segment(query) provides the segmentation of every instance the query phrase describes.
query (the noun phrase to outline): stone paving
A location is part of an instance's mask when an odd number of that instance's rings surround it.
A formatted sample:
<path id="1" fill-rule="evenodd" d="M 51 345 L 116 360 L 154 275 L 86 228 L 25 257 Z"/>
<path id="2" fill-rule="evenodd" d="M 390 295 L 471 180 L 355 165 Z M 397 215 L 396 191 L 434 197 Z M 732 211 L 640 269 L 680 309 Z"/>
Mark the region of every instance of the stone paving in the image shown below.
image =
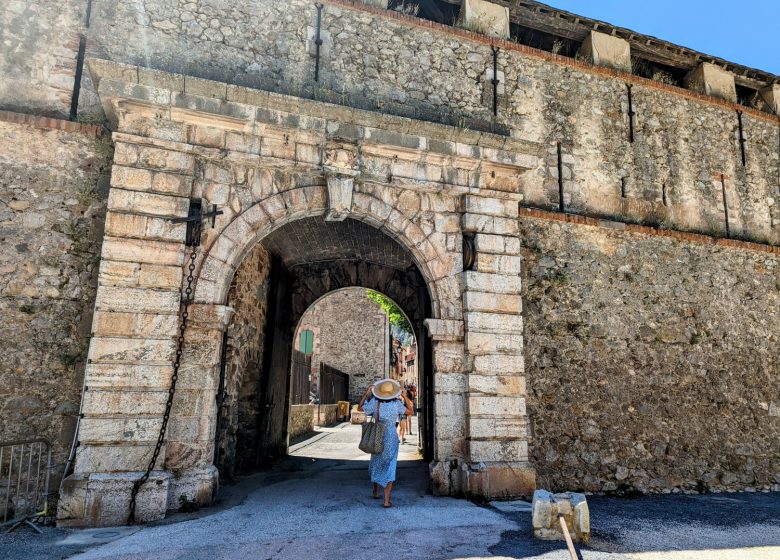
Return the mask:
<path id="1" fill-rule="evenodd" d="M 250 558 L 281 560 L 319 558 L 463 560 L 528 558 L 540 560 L 569 560 L 562 543 L 533 540 L 527 503 L 517 502 L 478 505 L 465 500 L 432 497 L 427 490 L 426 468 L 418 459 L 415 436 L 402 445 L 394 509 L 384 511 L 379 502 L 371 499 L 366 467 L 367 456 L 356 450 L 360 427 L 343 424 L 330 428 L 320 428 L 314 436 L 292 447 L 290 456 L 270 470 L 223 489 L 222 505 L 189 515 L 177 514 L 157 526 L 69 531 L 49 529 L 43 538 L 24 532 L 0 536 L 0 557 L 7 559 L 135 560 L 146 559 L 177 560 L 212 560 Z M 780 497 L 776 494 L 747 493 L 698 496 L 675 495 L 628 499 L 589 497 L 594 532 L 590 546 L 582 550 L 582 560 L 769 560 L 780 557 Z M 103 544 L 114 532 L 116 540 Z"/>

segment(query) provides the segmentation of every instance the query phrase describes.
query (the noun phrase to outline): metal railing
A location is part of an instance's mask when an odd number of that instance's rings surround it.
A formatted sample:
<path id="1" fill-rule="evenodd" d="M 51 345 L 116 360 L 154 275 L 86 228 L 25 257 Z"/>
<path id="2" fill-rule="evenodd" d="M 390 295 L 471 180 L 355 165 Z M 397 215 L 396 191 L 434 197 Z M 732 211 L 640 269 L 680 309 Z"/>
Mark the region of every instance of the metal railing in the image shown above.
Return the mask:
<path id="1" fill-rule="evenodd" d="M 25 523 L 40 533 L 42 532 L 32 520 L 48 516 L 48 506 L 50 495 L 49 484 L 52 467 L 50 444 L 45 439 L 0 443 L 0 527 L 10 526 L 8 533 Z"/>

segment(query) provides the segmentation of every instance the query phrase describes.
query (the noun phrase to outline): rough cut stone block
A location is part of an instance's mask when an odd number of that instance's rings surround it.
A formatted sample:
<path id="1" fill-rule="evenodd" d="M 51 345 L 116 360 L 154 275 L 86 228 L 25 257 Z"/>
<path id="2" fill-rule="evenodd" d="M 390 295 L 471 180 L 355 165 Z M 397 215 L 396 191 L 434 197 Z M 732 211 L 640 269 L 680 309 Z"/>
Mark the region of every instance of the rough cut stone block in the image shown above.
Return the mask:
<path id="1" fill-rule="evenodd" d="M 513 315 L 492 313 L 476 312 L 468 312 L 464 313 L 467 332 L 489 332 L 501 334 L 523 334 L 523 319 L 521 315 Z"/>
<path id="2" fill-rule="evenodd" d="M 603 66 L 627 72 L 631 72 L 632 68 L 631 57 L 631 50 L 629 42 L 624 39 L 595 31 L 591 31 L 584 41 L 580 51 L 581 54 L 590 60 L 596 65 Z"/>
<path id="3" fill-rule="evenodd" d="M 545 490 L 538 490 L 534 493 L 532 505 L 532 524 L 535 537 L 544 540 L 564 540 L 563 530 L 560 523 L 559 516 L 563 516 L 571 537 L 573 541 L 587 544 L 590 536 L 590 521 L 588 504 L 584 495 L 577 493 L 567 493 L 553 494 Z"/>
<path id="4" fill-rule="evenodd" d="M 174 217 L 186 215 L 189 207 L 189 199 L 181 197 L 169 196 L 112 188 L 109 195 L 108 206 L 110 210 L 141 213 L 157 216 Z"/>
<path id="5" fill-rule="evenodd" d="M 510 38 L 509 12 L 508 7 L 503 6 L 484 0 L 462 0 L 459 25 L 464 28 L 479 33 L 498 38 L 506 39 Z"/>
<path id="6" fill-rule="evenodd" d="M 522 270 L 522 264 L 523 260 L 521 256 L 507 255 L 499 255 L 483 253 L 477 253 L 475 261 L 475 268 L 478 272 L 493 273 L 511 275 L 519 275 Z"/>
<path id="7" fill-rule="evenodd" d="M 768 106 L 769 110 L 779 116 L 780 116 L 780 85 L 774 84 L 760 91 L 763 99 Z"/>
<path id="8" fill-rule="evenodd" d="M 94 337 L 91 341 L 89 351 L 89 359 L 94 362 L 111 363 L 141 363 L 166 365 L 171 363 L 175 352 L 175 342 L 171 340 L 139 339 L 131 339 L 107 337 Z"/>
<path id="9" fill-rule="evenodd" d="M 718 98 L 736 103 L 737 97 L 734 75 L 718 66 L 714 64 L 703 62 L 686 77 L 686 84 L 689 89 Z"/>
<path id="10" fill-rule="evenodd" d="M 480 253 L 514 255 L 518 255 L 520 251 L 520 246 L 519 239 L 513 236 L 497 235 L 482 233 L 477 233 L 474 237 L 475 247 L 476 251 Z"/>
<path id="11" fill-rule="evenodd" d="M 455 320 L 448 320 L 426 319 L 424 324 L 433 340 L 438 341 L 453 341 L 462 340 L 464 332 L 464 325 L 463 321 Z"/>
<path id="12" fill-rule="evenodd" d="M 469 437 L 480 439 L 503 438 L 509 438 L 514 440 L 528 437 L 528 424 L 525 418 L 514 417 L 516 418 L 470 418 L 468 423 L 469 427 Z"/>
<path id="13" fill-rule="evenodd" d="M 525 397 L 513 396 L 473 395 L 469 395 L 468 400 L 468 409 L 470 415 L 491 417 L 489 416 L 508 417 L 524 417 L 526 414 L 526 404 Z"/>
<path id="14" fill-rule="evenodd" d="M 492 354 L 494 355 L 482 355 L 474 357 L 474 371 L 481 373 L 491 374 L 512 373 L 524 373 L 524 365 L 522 356 L 512 355 Z"/>
<path id="15" fill-rule="evenodd" d="M 150 313 L 118 312 L 100 310 L 95 312 L 93 320 L 93 332 L 99 333 L 104 336 L 143 338 L 163 338 L 176 336 L 178 327 L 178 315 L 174 313 L 170 314 L 163 314 L 155 312 Z"/>
<path id="16" fill-rule="evenodd" d="M 76 473 L 118 472 L 128 469 L 136 471 L 145 470 L 151 459 L 154 448 L 153 444 L 138 444 L 132 445 L 124 444 L 122 445 L 89 445 L 79 446 L 76 453 L 75 468 Z M 157 468 L 165 463 L 165 446 L 163 448 L 156 464 Z M 164 400 L 160 413 L 164 408 Z"/>
<path id="17" fill-rule="evenodd" d="M 496 461 L 519 462 L 524 462 L 528 460 L 528 442 L 522 439 L 505 439 L 471 440 L 468 443 L 470 460 L 476 462 L 489 462 Z"/>
<path id="18" fill-rule="evenodd" d="M 463 215 L 462 226 L 464 232 L 475 232 L 502 235 L 517 235 L 519 232 L 519 224 L 517 218 L 506 218 L 467 213 Z"/>
<path id="19" fill-rule="evenodd" d="M 79 437 L 82 443 L 96 442 L 101 443 L 144 442 L 156 442 L 163 418 L 84 418 L 80 424 Z"/>
<path id="20" fill-rule="evenodd" d="M 184 255 L 184 245 L 180 243 L 170 243 L 159 241 L 140 240 L 124 238 L 106 237 L 103 242 L 102 251 L 103 259 L 135 263 L 145 263 L 163 265 L 179 266 L 183 263 Z"/>
<path id="21" fill-rule="evenodd" d="M 523 336 L 514 334 L 498 334 L 470 331 L 466 335 L 465 339 L 466 343 L 466 351 L 472 356 L 497 353 L 523 355 Z"/>
<path id="22" fill-rule="evenodd" d="M 124 387 L 157 389 L 164 390 L 169 387 L 172 374 L 172 366 L 109 364 L 88 364 L 85 373 L 88 388 L 106 387 L 119 388 Z M 203 384 L 202 380 L 198 378 L 199 386 Z"/>
<path id="23" fill-rule="evenodd" d="M 480 214 L 509 218 L 518 218 L 518 205 L 517 201 L 483 197 L 472 195 L 465 195 L 463 198 L 463 211 L 467 213 Z"/>
<path id="24" fill-rule="evenodd" d="M 468 390 L 470 394 L 476 395 L 480 394 L 497 396 L 502 397 L 525 397 L 527 388 L 524 375 L 517 373 L 501 373 L 497 374 L 483 373 L 472 371 L 468 377 Z"/>
<path id="25" fill-rule="evenodd" d="M 168 291 L 139 288 L 101 286 L 98 291 L 95 305 L 97 309 L 103 310 L 149 312 L 171 314 L 177 314 L 179 309 L 180 291 Z"/>
<path id="26" fill-rule="evenodd" d="M 507 294 L 520 294 L 521 290 L 521 280 L 519 276 L 510 276 L 484 273 L 473 271 L 467 271 L 465 274 L 465 287 L 469 291 L 485 292 Z"/>
<path id="27" fill-rule="evenodd" d="M 467 291 L 463 296 L 463 306 L 465 311 L 480 311 L 496 313 L 517 314 L 521 313 L 522 309 L 521 295 L 485 293 L 472 291 Z"/>
<path id="28" fill-rule="evenodd" d="M 212 505 L 218 489 L 219 477 L 218 469 L 213 465 L 207 467 L 176 472 L 174 477 L 170 480 L 169 485 L 167 509 L 172 510 L 180 508 L 180 496 L 184 495 L 191 501 L 203 506 Z"/>

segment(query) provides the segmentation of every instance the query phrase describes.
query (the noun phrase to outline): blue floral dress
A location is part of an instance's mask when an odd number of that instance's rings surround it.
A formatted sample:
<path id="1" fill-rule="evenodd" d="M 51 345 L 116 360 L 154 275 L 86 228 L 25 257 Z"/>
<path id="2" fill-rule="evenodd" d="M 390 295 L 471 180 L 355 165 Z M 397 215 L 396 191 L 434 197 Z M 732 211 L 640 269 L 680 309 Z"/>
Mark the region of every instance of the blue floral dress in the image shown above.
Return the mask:
<path id="1" fill-rule="evenodd" d="M 384 488 L 389 483 L 395 481 L 399 446 L 399 440 L 395 428 L 400 416 L 404 414 L 406 406 L 400 399 L 390 401 L 380 401 L 373 398 L 364 404 L 364 411 L 369 416 L 375 416 L 379 407 L 379 421 L 386 426 L 384 441 L 384 451 L 380 454 L 371 454 L 369 465 L 369 472 L 372 482 L 377 484 Z M 381 407 L 377 406 L 381 402 Z"/>

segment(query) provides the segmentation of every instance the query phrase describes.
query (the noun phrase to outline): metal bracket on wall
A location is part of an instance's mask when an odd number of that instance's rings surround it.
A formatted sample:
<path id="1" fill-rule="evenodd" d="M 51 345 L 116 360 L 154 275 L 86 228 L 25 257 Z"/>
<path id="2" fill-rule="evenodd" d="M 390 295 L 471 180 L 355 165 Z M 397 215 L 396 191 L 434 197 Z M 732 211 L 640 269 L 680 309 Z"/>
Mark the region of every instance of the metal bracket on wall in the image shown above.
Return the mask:
<path id="1" fill-rule="evenodd" d="M 746 139 L 744 134 L 743 115 L 742 111 L 737 110 L 738 121 L 739 129 L 739 141 L 741 153 L 742 165 L 744 168 L 746 165 Z"/>
<path id="2" fill-rule="evenodd" d="M 315 73 L 314 80 L 319 82 L 321 47 L 323 43 L 321 36 L 322 12 L 324 5 L 320 3 L 314 3 L 317 10 L 317 22 L 315 44 L 316 48 L 315 59 Z"/>
<path id="3" fill-rule="evenodd" d="M 202 230 L 202 223 L 204 219 L 211 218 L 211 227 L 215 227 L 216 217 L 225 213 L 217 209 L 217 205 L 212 205 L 209 211 L 203 212 L 202 200 L 196 199 L 191 200 L 187 217 L 169 219 L 173 223 L 187 223 L 186 240 L 186 246 L 193 247 L 200 245 L 200 234 Z"/>
<path id="4" fill-rule="evenodd" d="M 498 104 L 498 88 L 499 82 L 497 74 L 498 60 L 498 53 L 500 49 L 494 46 L 491 46 L 492 51 L 493 55 L 493 76 L 492 80 L 493 90 L 493 112 L 494 116 L 497 116 Z"/>
<path id="5" fill-rule="evenodd" d="M 633 86 L 632 84 L 627 84 L 628 102 L 629 131 L 629 139 L 630 143 L 634 143 L 634 118 L 636 114 L 633 108 L 633 94 L 632 90 Z"/>

